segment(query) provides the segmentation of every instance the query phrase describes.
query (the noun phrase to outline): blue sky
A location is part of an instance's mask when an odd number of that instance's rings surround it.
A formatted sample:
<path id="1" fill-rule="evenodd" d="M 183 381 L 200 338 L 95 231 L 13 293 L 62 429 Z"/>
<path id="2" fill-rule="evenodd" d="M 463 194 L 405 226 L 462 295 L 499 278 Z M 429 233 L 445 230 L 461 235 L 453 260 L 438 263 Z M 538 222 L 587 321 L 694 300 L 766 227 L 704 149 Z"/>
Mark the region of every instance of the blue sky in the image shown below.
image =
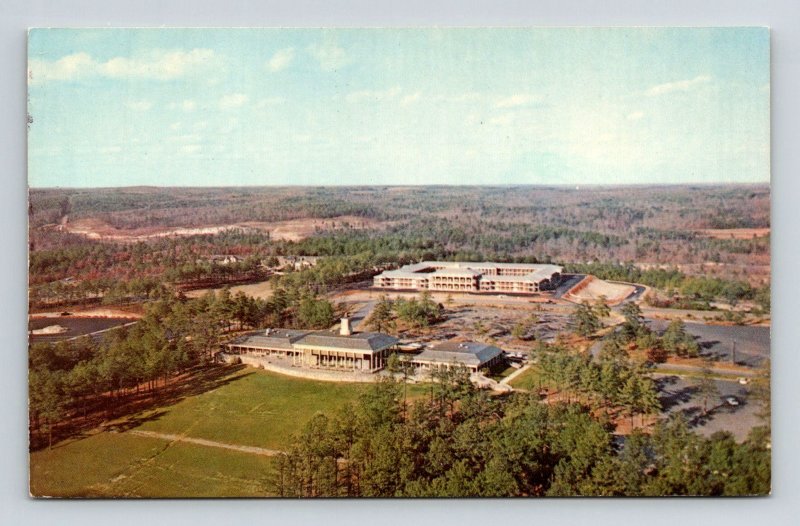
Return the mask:
<path id="1" fill-rule="evenodd" d="M 763 28 L 682 29 L 424 29 L 322 30 L 168 29 L 32 30 L 29 37 L 29 184 L 33 187 L 286 185 L 435 184 L 619 184 L 749 182 L 769 182 L 769 32 Z"/>

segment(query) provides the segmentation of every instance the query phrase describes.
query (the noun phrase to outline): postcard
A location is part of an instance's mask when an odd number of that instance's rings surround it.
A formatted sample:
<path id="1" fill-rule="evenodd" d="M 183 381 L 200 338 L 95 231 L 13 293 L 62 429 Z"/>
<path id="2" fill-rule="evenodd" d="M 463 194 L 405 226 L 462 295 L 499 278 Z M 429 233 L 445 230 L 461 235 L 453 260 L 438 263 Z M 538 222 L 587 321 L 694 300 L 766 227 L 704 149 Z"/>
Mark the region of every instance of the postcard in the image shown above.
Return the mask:
<path id="1" fill-rule="evenodd" d="M 29 493 L 34 497 L 157 498 L 173 497 L 343 497 L 761 496 L 771 493 L 770 340 L 770 33 L 766 27 L 662 28 L 168 29 L 31 29 L 28 44 L 29 317 Z"/>

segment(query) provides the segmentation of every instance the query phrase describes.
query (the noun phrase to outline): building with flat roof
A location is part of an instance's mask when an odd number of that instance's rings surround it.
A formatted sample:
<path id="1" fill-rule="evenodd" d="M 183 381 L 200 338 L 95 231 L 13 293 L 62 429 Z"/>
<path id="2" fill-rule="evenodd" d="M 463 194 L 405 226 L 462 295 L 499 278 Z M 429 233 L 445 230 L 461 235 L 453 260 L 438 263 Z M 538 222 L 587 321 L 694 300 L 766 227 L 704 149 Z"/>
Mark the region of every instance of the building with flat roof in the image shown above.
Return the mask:
<path id="1" fill-rule="evenodd" d="M 298 367 L 319 368 L 333 370 L 375 372 L 383 368 L 390 353 L 395 349 L 398 339 L 382 333 L 368 332 L 351 334 L 344 328 L 350 325 L 343 320 L 341 332 L 325 331 L 306 331 L 283 329 L 267 329 L 235 338 L 224 345 L 226 354 L 235 355 L 245 355 L 270 358 Z"/>
<path id="2" fill-rule="evenodd" d="M 504 353 L 502 349 L 491 345 L 475 342 L 453 342 L 447 341 L 434 346 L 413 357 L 410 361 L 411 365 L 423 372 L 441 368 L 465 367 L 473 373 L 485 368 L 490 369 L 502 361 Z"/>
<path id="3" fill-rule="evenodd" d="M 500 263 L 494 262 L 451 262 L 425 261 L 420 263 L 405 265 L 399 269 L 386 271 L 374 277 L 373 284 L 374 288 L 401 290 L 421 290 L 459 292 L 510 293 L 530 294 L 554 288 L 560 281 L 563 267 L 547 264 Z"/>

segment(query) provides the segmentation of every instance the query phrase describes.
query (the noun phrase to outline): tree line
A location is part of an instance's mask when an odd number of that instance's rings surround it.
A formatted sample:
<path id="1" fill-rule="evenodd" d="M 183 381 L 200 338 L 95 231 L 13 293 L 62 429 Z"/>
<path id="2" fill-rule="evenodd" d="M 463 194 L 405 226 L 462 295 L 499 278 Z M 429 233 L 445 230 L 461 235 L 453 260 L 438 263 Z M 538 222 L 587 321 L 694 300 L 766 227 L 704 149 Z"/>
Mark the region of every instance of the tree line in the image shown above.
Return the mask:
<path id="1" fill-rule="evenodd" d="M 506 397 L 491 397 L 473 387 L 465 371 L 454 369 L 440 372 L 428 395 L 404 404 L 401 383 L 388 379 L 379 383 L 355 402 L 330 415 L 317 414 L 291 442 L 290 450 L 277 457 L 271 479 L 276 494 L 286 497 L 414 497 L 597 496 L 728 495 L 766 494 L 770 489 L 770 457 L 767 428 L 756 428 L 743 444 L 738 444 L 728 432 L 720 432 L 707 439 L 690 431 L 682 419 L 674 418 L 658 423 L 650 436 L 635 430 L 620 446 L 607 419 L 578 402 L 543 404 L 535 394 L 515 393 Z"/>

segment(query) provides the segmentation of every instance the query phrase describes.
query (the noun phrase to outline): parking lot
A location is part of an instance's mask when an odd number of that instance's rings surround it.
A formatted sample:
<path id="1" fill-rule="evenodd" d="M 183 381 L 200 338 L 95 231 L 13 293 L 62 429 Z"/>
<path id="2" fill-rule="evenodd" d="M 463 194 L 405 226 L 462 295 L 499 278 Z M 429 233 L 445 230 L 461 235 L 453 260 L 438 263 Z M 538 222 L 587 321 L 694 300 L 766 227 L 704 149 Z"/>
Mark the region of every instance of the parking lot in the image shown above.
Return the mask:
<path id="1" fill-rule="evenodd" d="M 699 378 L 687 378 L 670 375 L 655 375 L 661 394 L 660 398 L 665 415 L 679 413 L 686 418 L 692 429 L 705 436 L 709 436 L 718 431 L 730 431 L 738 442 L 744 441 L 752 428 L 764 424 L 757 415 L 760 411 L 760 404 L 751 398 L 748 385 L 742 385 L 735 380 L 714 380 L 718 393 L 708 398 L 707 413 L 703 415 L 703 397 L 698 388 Z M 725 401 L 726 397 L 734 397 L 738 405 L 732 405 Z"/>

